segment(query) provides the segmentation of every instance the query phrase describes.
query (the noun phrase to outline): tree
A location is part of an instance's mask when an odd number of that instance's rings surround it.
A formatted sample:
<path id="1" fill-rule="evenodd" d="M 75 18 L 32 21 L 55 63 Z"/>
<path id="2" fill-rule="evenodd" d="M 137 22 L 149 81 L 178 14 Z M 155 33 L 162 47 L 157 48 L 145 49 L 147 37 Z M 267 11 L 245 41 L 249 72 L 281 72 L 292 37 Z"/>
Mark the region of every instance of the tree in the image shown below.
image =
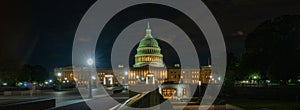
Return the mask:
<path id="1" fill-rule="evenodd" d="M 48 77 L 49 79 L 49 75 L 47 69 L 40 65 L 31 66 L 33 65 L 26 64 L 24 65 L 23 65 L 19 73 L 18 74 L 18 78 L 17 76 L 18 81 L 30 81 L 28 80 L 37 81 L 39 82 L 47 80 Z"/>
<path id="2" fill-rule="evenodd" d="M 243 55 L 241 64 L 244 70 L 248 72 L 256 72 L 261 73 L 262 78 L 267 77 L 277 80 L 282 80 L 286 82 L 289 79 L 298 76 L 300 72 L 298 68 L 300 64 L 300 16 L 296 15 L 286 15 L 284 16 L 278 17 L 264 22 L 260 25 L 251 33 L 246 37 L 245 43 L 245 47 L 246 51 Z"/>
<path id="3" fill-rule="evenodd" d="M 24 64 L 21 69 L 18 75 L 18 79 L 17 77 L 18 81 L 28 81 L 32 79 L 31 76 L 31 74 L 33 70 L 31 69 L 33 69 L 31 65 L 27 64 Z"/>
<path id="4" fill-rule="evenodd" d="M 31 74 L 32 80 L 37 81 L 44 81 L 48 79 L 49 77 L 49 75 L 45 67 L 44 67 L 40 65 L 35 65 L 34 67 L 33 65 L 33 70 Z"/>
<path id="5" fill-rule="evenodd" d="M 18 66 L 13 66 L 17 64 L 12 63 L 8 63 L 6 64 L 1 64 L 0 67 L 0 82 L 2 83 L 6 83 L 10 86 L 15 84 L 17 82 L 17 78 L 16 78 L 18 74 L 17 74 L 19 69 Z"/>
<path id="6" fill-rule="evenodd" d="M 38 65 L 34 66 L 27 64 L 22 65 L 24 66 L 9 64 L 6 65 L 0 66 L 0 83 L 7 83 L 7 84 L 12 86 L 16 84 L 17 82 L 28 81 L 36 81 L 41 82 L 49 79 L 49 74 L 45 67 Z"/>
<path id="7" fill-rule="evenodd" d="M 245 76 L 240 70 L 240 62 L 239 58 L 234 55 L 233 53 L 229 53 L 227 56 L 227 67 L 226 71 L 225 82 L 224 81 L 225 86 L 233 86 L 235 81 L 241 80 L 245 78 L 244 76 Z"/>

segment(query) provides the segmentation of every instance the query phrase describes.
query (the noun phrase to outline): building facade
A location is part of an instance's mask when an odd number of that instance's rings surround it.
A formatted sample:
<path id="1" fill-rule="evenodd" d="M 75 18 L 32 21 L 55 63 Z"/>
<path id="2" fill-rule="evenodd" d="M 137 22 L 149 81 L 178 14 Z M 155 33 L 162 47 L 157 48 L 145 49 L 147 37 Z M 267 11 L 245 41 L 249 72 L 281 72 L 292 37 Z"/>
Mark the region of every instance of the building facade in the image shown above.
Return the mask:
<path id="1" fill-rule="evenodd" d="M 149 23 L 146 29 L 146 34 L 143 39 L 139 42 L 139 45 L 137 49 L 136 48 L 137 53 L 135 56 L 135 63 L 128 76 L 128 84 L 146 83 L 147 84 L 161 84 L 165 81 L 167 80 L 167 71 L 163 62 L 163 56 L 161 53 L 161 49 L 159 46 L 158 42 L 153 37 L 151 33 L 151 29 Z"/>
<path id="2" fill-rule="evenodd" d="M 97 81 L 106 86 L 122 85 L 128 87 L 128 85 L 145 84 L 150 84 L 159 85 L 159 90 L 162 95 L 166 98 L 177 97 L 191 97 L 192 93 L 191 92 L 191 85 L 195 85 L 208 84 L 211 80 L 212 76 L 211 75 L 211 66 L 204 66 L 197 68 L 180 68 L 180 64 L 175 64 L 174 67 L 170 67 L 168 68 L 164 65 L 163 60 L 163 56 L 161 53 L 161 49 L 158 43 L 155 38 L 151 34 L 151 29 L 149 23 L 146 29 L 146 34 L 143 39 L 139 43 L 137 50 L 136 48 L 137 54 L 133 57 L 135 57 L 135 63 L 132 68 L 128 69 L 120 65 L 118 70 L 106 69 L 97 69 L 97 76 L 98 74 Z M 61 77 L 65 77 L 70 80 L 74 80 L 79 85 L 87 85 L 87 81 L 85 79 L 87 78 L 87 74 L 82 74 L 74 75 L 74 72 L 85 71 L 86 68 L 73 68 L 68 67 L 64 68 L 56 68 L 53 73 L 61 73 Z"/>

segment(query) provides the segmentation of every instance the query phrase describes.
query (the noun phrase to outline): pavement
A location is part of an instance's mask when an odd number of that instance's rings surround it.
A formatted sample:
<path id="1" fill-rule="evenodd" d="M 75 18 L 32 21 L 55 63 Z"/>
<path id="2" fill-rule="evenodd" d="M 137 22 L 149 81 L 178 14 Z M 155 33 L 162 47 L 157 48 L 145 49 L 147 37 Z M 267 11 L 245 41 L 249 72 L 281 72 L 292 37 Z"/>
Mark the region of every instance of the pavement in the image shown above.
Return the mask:
<path id="1" fill-rule="evenodd" d="M 18 95 L 4 96 L 0 96 L 0 104 L 7 104 L 20 102 L 24 102 L 32 100 L 47 98 L 52 98 L 56 99 L 56 105 L 60 105 L 65 102 L 71 100 L 79 100 L 83 98 L 81 96 L 77 89 L 70 89 L 68 90 L 60 91 L 46 90 L 42 90 L 37 94 L 33 94 L 31 97 L 29 94 L 25 95 Z"/>
<path id="2" fill-rule="evenodd" d="M 44 90 L 40 91 L 40 93 L 32 96 L 28 95 L 22 95 L 4 96 L 0 96 L 0 104 L 6 104 L 22 102 L 46 98 L 52 98 L 56 99 L 56 107 L 52 108 L 49 109 L 52 110 L 90 110 L 89 107 L 90 106 L 94 108 L 96 107 L 97 108 L 101 107 L 102 110 L 104 106 L 104 108 L 108 109 L 115 106 L 116 105 L 120 102 L 124 101 L 128 99 L 128 95 L 120 93 L 121 94 L 111 94 L 111 96 L 107 93 L 111 93 L 105 90 L 97 88 L 92 90 L 93 98 L 87 98 L 88 94 L 88 89 L 84 88 L 77 88 L 75 89 L 71 89 L 62 91 Z"/>
<path id="3" fill-rule="evenodd" d="M 51 108 L 51 110 L 91 110 L 91 108 L 95 109 L 106 110 L 110 109 L 114 107 L 120 103 L 121 103 L 127 100 L 128 98 L 129 97 L 121 94 L 118 94 L 114 95 L 110 95 L 112 96 L 107 95 L 103 95 L 93 96 L 93 98 L 91 99 L 86 99 L 81 101 L 75 104 L 73 100 L 70 104 L 67 104 L 62 106 L 58 106 L 54 108 Z"/>

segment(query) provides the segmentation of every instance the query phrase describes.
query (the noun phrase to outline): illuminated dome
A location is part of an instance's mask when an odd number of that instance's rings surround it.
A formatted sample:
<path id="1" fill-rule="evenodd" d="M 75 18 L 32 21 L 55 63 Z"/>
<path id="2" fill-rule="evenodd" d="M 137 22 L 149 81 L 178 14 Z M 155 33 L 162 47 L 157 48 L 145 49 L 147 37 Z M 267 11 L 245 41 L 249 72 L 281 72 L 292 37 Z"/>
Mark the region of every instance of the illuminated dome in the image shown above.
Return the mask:
<path id="1" fill-rule="evenodd" d="M 158 67 L 164 67 L 163 60 L 163 55 L 161 53 L 161 48 L 159 46 L 157 40 L 152 37 L 151 32 L 150 26 L 148 22 L 148 25 L 146 31 L 146 36 L 141 40 L 137 49 L 137 54 L 135 56 L 135 64 L 132 66 L 136 68 L 141 67 L 147 66 Z"/>
<path id="2" fill-rule="evenodd" d="M 146 47 L 150 47 L 161 48 L 158 46 L 158 42 L 151 36 L 151 32 L 148 36 L 148 34 L 146 34 L 145 38 L 142 39 L 139 44 L 138 48 Z M 148 28 L 147 30 L 149 30 Z"/>

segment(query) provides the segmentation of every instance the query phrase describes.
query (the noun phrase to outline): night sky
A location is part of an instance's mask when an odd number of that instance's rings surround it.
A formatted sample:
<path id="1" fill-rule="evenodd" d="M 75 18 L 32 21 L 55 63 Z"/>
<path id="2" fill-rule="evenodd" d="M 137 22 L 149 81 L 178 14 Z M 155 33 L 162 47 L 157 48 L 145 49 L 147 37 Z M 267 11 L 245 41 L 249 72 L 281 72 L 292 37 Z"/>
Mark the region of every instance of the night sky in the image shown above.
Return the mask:
<path id="1" fill-rule="evenodd" d="M 45 66 L 51 71 L 54 67 L 69 66 L 71 65 L 71 55 L 74 36 L 78 25 L 82 17 L 95 0 L 31 0 L 8 1 L 1 1 L 1 23 L 0 58 L 1 65 L 39 64 Z M 300 14 L 300 0 L 214 0 L 205 0 L 205 2 L 216 18 L 223 32 L 227 48 L 227 51 L 232 52 L 238 55 L 243 51 L 243 41 L 246 35 L 262 22 L 269 19 L 283 15 L 292 14 Z M 103 49 L 103 46 L 99 46 L 96 51 L 96 59 L 103 63 L 96 66 L 100 68 L 109 68 L 110 54 L 109 46 Z M 197 42 L 201 40 L 193 39 L 193 43 L 196 45 L 199 56 L 200 57 L 201 65 L 205 65 L 209 56 L 209 52 L 205 42 Z M 163 53 L 174 52 L 168 44 L 160 42 L 163 54 L 167 61 L 173 61 L 166 64 L 171 65 L 176 62 L 176 56 L 168 55 Z M 125 25 L 129 23 L 129 21 L 121 21 L 108 24 L 112 27 L 119 27 L 118 25 Z M 110 44 L 113 43 L 113 39 L 109 38 L 103 40 L 104 44 L 100 42 L 98 45 Z M 110 36 L 110 33 L 102 33 L 103 36 Z M 169 15 L 161 15 L 165 17 Z"/>

